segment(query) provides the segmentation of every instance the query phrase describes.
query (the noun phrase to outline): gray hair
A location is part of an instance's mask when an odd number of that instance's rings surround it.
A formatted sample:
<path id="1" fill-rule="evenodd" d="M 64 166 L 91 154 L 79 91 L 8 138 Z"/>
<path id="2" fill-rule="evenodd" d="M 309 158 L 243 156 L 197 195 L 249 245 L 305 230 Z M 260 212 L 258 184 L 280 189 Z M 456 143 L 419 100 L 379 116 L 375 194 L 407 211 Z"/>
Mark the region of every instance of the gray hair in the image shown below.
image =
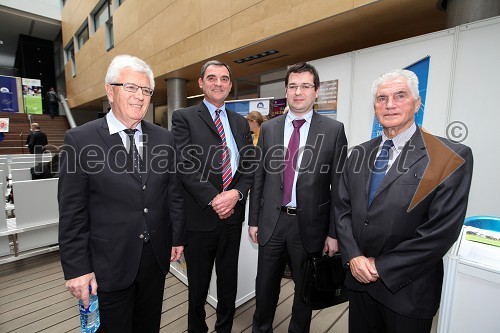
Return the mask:
<path id="1" fill-rule="evenodd" d="M 419 83 L 418 78 L 414 72 L 408 70 L 402 69 L 397 69 L 386 73 L 375 79 L 372 85 L 372 92 L 374 103 L 376 100 L 378 87 L 385 82 L 401 78 L 406 79 L 407 85 L 410 92 L 415 99 L 419 98 Z"/>
<path id="2" fill-rule="evenodd" d="M 147 63 L 140 59 L 134 56 L 128 55 L 118 55 L 114 57 L 108 69 L 106 74 L 105 81 L 107 84 L 116 83 L 123 69 L 128 68 L 135 72 L 143 73 L 147 75 L 149 79 L 150 83 L 150 88 L 154 90 L 155 86 L 154 75 L 150 67 Z"/>
<path id="3" fill-rule="evenodd" d="M 232 75 L 230 67 L 227 64 L 217 60 L 210 60 L 203 65 L 201 69 L 201 74 L 200 78 L 204 80 L 204 76 L 207 69 L 210 65 L 219 66 L 223 66 L 228 70 L 230 79 Z"/>

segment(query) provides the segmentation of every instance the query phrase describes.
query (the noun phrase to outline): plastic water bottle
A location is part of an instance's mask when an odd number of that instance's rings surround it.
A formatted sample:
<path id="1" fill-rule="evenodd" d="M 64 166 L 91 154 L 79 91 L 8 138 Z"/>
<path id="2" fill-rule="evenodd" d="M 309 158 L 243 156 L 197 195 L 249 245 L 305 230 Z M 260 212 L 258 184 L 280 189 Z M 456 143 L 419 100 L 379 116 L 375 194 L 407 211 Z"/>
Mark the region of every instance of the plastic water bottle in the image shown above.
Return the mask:
<path id="1" fill-rule="evenodd" d="M 100 320 L 98 299 L 97 295 L 90 294 L 90 306 L 86 309 L 83 304 L 83 300 L 79 300 L 80 320 L 81 325 L 81 329 L 83 333 L 95 333 L 100 325 Z"/>

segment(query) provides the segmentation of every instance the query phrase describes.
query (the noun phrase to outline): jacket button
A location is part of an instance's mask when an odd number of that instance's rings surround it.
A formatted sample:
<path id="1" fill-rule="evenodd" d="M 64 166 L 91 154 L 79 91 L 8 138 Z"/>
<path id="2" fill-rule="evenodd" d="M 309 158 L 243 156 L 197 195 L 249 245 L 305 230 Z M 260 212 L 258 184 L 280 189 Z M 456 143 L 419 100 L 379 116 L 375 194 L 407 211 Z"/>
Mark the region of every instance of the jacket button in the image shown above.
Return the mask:
<path id="1" fill-rule="evenodd" d="M 140 234 L 139 238 L 142 239 L 144 239 L 144 235 L 142 234 Z"/>
<path id="2" fill-rule="evenodd" d="M 148 213 L 148 208 L 144 208 L 143 212 L 144 210 L 144 213 Z"/>
<path id="3" fill-rule="evenodd" d="M 146 189 L 146 185 L 143 185 L 142 189 L 145 190 Z"/>
<path id="4" fill-rule="evenodd" d="M 368 220 L 365 220 L 364 223 L 365 226 L 369 225 L 369 224 Z"/>
<path id="5" fill-rule="evenodd" d="M 283 190 L 283 186 L 280 186 L 280 189 Z"/>

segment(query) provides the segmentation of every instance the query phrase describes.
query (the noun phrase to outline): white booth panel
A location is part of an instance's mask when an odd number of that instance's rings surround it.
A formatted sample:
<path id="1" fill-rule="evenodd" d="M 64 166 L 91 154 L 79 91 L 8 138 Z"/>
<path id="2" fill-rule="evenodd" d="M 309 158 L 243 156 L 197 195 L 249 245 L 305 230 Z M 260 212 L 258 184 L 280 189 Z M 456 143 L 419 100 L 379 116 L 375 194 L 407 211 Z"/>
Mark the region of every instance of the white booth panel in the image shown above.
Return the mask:
<path id="1" fill-rule="evenodd" d="M 457 123 L 456 135 L 465 134 L 467 138 L 462 142 L 471 147 L 474 157 L 474 171 L 467 216 L 483 215 L 500 216 L 500 207 L 497 193 L 500 188 L 500 174 L 498 170 L 500 163 L 500 131 L 498 127 L 500 123 L 500 114 L 498 105 L 500 69 L 500 46 L 498 42 L 500 34 L 500 17 L 476 23 L 461 26 L 457 51 L 455 75 L 451 108 L 451 122 L 462 122 L 466 127 Z"/>
<path id="2" fill-rule="evenodd" d="M 312 61 L 310 63 L 317 69 L 321 82 L 333 80 L 338 80 L 337 93 L 337 120 L 343 123 L 345 127 L 346 135 L 349 139 L 351 100 L 352 70 L 353 62 L 352 53 L 347 53 Z"/>
<path id="3" fill-rule="evenodd" d="M 354 52 L 355 56 L 354 60 L 353 81 L 352 108 L 350 132 L 348 138 L 349 146 L 357 145 L 370 139 L 372 130 L 374 113 L 371 87 L 374 80 L 382 74 L 394 69 L 406 67 L 430 55 L 430 60 L 426 101 L 423 122 L 423 127 L 431 133 L 436 135 L 443 136 L 445 126 L 447 122 L 447 109 L 450 87 L 454 41 L 454 29 L 438 32 L 383 45 Z"/>

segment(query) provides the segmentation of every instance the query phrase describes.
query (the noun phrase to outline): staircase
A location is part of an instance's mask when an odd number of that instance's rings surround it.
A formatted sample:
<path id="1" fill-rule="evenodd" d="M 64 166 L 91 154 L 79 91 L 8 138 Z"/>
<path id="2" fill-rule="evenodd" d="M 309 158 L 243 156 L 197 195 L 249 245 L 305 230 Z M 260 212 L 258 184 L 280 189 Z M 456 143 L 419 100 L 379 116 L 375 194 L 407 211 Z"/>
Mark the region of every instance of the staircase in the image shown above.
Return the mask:
<path id="1" fill-rule="evenodd" d="M 28 148 L 24 146 L 26 143 L 26 139 L 30 131 L 30 123 L 27 114 L 22 113 L 0 112 L 0 118 L 9 118 L 9 132 L 4 134 L 4 140 L 0 144 L 0 154 L 29 154 Z M 49 146 L 59 147 L 63 144 L 65 131 L 70 128 L 66 116 L 58 116 L 51 120 L 50 115 L 40 114 L 31 114 L 32 122 L 36 122 L 40 124 L 41 131 L 47 135 L 49 145 L 48 149 L 52 150 Z"/>

